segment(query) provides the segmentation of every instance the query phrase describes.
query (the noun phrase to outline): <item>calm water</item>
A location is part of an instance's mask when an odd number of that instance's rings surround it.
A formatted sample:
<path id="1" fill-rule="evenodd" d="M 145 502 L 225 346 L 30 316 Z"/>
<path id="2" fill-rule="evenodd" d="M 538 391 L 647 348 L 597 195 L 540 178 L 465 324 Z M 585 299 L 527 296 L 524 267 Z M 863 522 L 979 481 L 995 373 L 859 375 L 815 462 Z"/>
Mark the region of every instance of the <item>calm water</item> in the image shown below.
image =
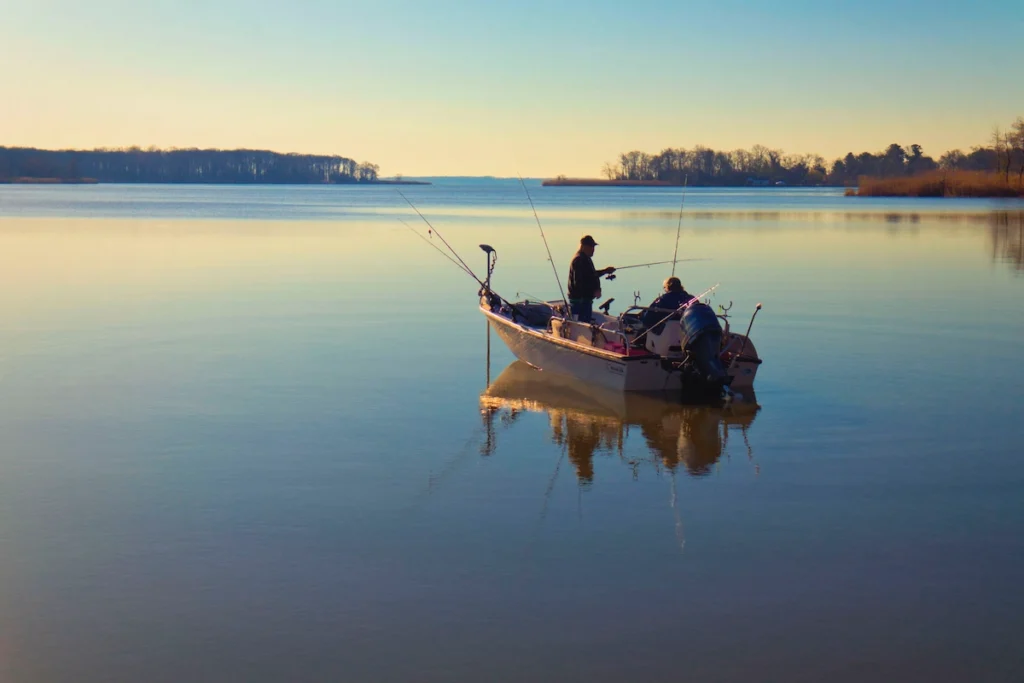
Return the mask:
<path id="1" fill-rule="evenodd" d="M 846 199 L 833 190 L 688 191 L 680 250 L 682 280 L 693 291 L 721 282 L 715 296 L 743 329 L 756 302 L 765 304 L 752 335 L 766 361 L 758 375 L 757 408 L 724 411 L 608 397 L 518 367 L 495 335 L 487 366 L 487 338 L 472 282 L 396 220 L 422 227 L 392 187 L 0 187 L 0 682 L 201 681 L 1018 681 L 1024 679 L 1024 463 L 1023 459 L 1024 203 Z M 474 268 L 483 264 L 480 242 L 499 249 L 495 287 L 505 295 L 558 296 L 533 217 L 516 183 L 495 181 L 403 188 Z M 671 259 L 679 205 L 678 191 L 533 188 L 561 278 L 581 233 L 597 237 L 599 267 Z M 640 268 L 622 272 L 604 291 L 620 305 L 653 299 L 666 271 Z"/>

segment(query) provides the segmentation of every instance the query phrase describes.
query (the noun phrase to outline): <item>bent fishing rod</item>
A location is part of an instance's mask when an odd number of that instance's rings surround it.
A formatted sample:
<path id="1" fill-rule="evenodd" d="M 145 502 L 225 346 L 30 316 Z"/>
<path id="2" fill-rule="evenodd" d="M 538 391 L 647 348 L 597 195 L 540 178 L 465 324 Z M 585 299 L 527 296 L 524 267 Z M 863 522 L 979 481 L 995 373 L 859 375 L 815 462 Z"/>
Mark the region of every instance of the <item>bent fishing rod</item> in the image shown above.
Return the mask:
<path id="1" fill-rule="evenodd" d="M 681 305 L 671 313 L 653 325 L 649 326 L 645 331 L 636 337 L 633 341 L 635 343 L 648 334 L 653 328 L 666 322 L 678 313 L 684 310 L 694 303 L 699 303 L 701 298 L 709 293 L 718 287 L 721 283 L 718 283 Z"/>

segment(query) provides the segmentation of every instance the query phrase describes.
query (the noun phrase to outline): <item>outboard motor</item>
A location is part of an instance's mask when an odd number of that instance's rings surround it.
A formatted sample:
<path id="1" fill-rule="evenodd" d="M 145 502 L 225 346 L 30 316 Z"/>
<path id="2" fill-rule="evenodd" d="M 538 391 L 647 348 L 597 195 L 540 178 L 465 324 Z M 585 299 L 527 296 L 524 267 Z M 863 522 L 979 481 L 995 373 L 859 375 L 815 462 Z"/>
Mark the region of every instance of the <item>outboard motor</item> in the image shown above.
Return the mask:
<path id="1" fill-rule="evenodd" d="M 688 306 L 683 313 L 681 323 L 683 330 L 682 348 L 690 352 L 695 368 L 702 379 L 712 385 L 724 386 L 729 384 L 730 379 L 720 359 L 720 351 L 723 332 L 717 316 L 710 306 L 697 302 Z"/>

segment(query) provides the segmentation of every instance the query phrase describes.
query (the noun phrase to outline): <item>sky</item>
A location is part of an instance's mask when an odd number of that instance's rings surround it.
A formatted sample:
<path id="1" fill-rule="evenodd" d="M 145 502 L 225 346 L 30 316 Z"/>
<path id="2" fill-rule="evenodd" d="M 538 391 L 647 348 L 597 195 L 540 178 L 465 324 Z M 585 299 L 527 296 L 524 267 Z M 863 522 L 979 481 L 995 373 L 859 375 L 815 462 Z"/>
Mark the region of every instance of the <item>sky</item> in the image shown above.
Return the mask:
<path id="1" fill-rule="evenodd" d="M 0 145 L 53 148 L 144 147 L 256 148 L 287 152 L 336 154 L 378 164 L 382 175 L 598 176 L 604 163 L 634 149 L 655 153 L 665 148 L 701 145 L 727 150 L 761 144 L 790 153 L 817 153 L 830 160 L 849 152 L 879 151 L 891 143 L 921 144 L 929 155 L 985 143 L 996 124 L 1005 127 L 1024 112 L 1024 5 L 1021 0 L 932 1 L 862 0 L 848 2 L 739 0 L 689 1 L 522 0 L 515 2 L 429 0 L 89 0 L 0 0 Z"/>

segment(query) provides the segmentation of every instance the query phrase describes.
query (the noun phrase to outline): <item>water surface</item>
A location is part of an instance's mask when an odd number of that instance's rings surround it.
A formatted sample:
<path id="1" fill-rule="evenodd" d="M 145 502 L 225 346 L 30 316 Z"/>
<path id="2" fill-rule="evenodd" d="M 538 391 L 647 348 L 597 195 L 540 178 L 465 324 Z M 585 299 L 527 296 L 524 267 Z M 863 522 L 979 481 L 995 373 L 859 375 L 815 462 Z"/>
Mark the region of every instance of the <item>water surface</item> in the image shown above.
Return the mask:
<path id="1" fill-rule="evenodd" d="M 0 188 L 0 680 L 17 682 L 417 680 L 1015 681 L 1024 671 L 1019 641 L 1024 624 L 1024 464 L 1021 460 L 1024 206 L 1021 202 L 845 199 L 837 190 L 689 190 L 685 198 L 680 247 L 680 276 L 691 291 L 721 283 L 714 296 L 744 329 L 756 302 L 765 305 L 751 333 L 765 359 L 757 380 L 757 405 L 718 410 L 605 396 L 525 369 L 492 337 L 476 308 L 476 285 L 398 221 L 426 230 L 393 187 L 98 186 Z M 495 182 L 402 188 L 473 268 L 483 267 L 482 242 L 499 249 L 494 285 L 504 296 L 559 296 L 534 217 L 517 182 Z M 562 281 L 581 233 L 597 237 L 599 267 L 671 259 L 681 195 L 673 189 L 543 188 L 530 184 Z M 623 270 L 604 290 L 620 306 L 655 298 L 665 268 Z"/>

